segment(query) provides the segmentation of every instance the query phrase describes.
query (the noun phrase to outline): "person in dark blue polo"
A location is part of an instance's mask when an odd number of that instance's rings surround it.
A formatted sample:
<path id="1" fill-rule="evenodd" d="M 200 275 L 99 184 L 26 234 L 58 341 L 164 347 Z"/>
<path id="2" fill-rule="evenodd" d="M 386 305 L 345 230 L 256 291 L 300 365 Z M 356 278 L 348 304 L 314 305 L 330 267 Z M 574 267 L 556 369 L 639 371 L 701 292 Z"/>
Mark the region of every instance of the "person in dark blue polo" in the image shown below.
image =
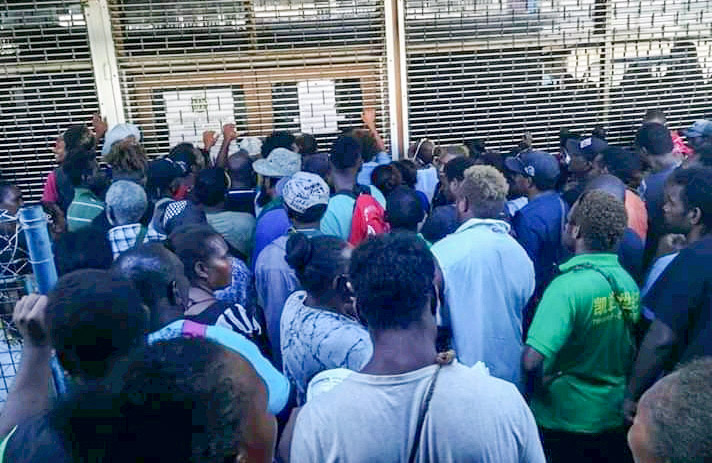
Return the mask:
<path id="1" fill-rule="evenodd" d="M 536 288 L 529 307 L 534 307 L 546 287 L 555 275 L 556 265 L 563 261 L 562 232 L 565 225 L 567 207 L 555 187 L 560 174 L 559 164 L 555 157 L 548 153 L 537 151 L 531 151 L 505 159 L 505 166 L 513 173 L 512 194 L 528 197 L 528 204 L 517 212 L 512 219 L 512 227 L 516 237 L 533 262 L 536 276 Z M 533 313 L 525 313 L 525 327 L 527 327 Z"/>

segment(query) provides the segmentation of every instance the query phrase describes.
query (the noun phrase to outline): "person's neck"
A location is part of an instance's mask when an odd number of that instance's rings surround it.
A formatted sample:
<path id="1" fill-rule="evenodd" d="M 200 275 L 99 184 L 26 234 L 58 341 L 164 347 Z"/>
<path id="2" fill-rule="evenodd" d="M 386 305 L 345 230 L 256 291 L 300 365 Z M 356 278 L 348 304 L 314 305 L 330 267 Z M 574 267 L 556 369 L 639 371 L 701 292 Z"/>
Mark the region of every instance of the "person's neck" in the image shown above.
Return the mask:
<path id="1" fill-rule="evenodd" d="M 235 181 L 233 179 L 230 190 L 253 190 L 256 188 L 248 184 Z"/>
<path id="2" fill-rule="evenodd" d="M 460 213 L 458 217 L 459 219 L 459 224 L 461 225 L 472 219 L 476 218 L 474 213 L 470 212 L 472 211 L 468 211 L 464 213 Z"/>
<path id="3" fill-rule="evenodd" d="M 542 191 L 537 189 L 538 188 L 532 188 L 528 190 L 527 195 L 528 200 L 531 201 L 536 198 L 552 190 L 546 190 Z"/>
<path id="4" fill-rule="evenodd" d="M 678 161 L 671 152 L 670 154 L 663 155 L 656 157 L 654 165 L 654 172 L 661 172 L 669 169 L 676 165 Z"/>
<path id="5" fill-rule="evenodd" d="M 342 314 L 344 313 L 338 303 L 330 297 L 320 297 L 307 292 L 307 295 L 304 301 L 304 305 L 310 307 L 317 308 L 337 313 Z"/>
<path id="6" fill-rule="evenodd" d="M 356 174 L 348 170 L 340 171 L 335 169 L 332 174 L 332 178 L 334 185 L 336 191 L 352 190 L 356 184 Z"/>
<path id="7" fill-rule="evenodd" d="M 361 371 L 361 373 L 375 375 L 397 375 L 420 369 L 435 363 L 437 352 L 433 335 L 421 327 L 415 327 L 406 329 L 381 330 L 371 331 L 371 336 L 373 344 L 373 355 L 371 359 Z"/>
<path id="8" fill-rule="evenodd" d="M 224 202 L 220 202 L 219 204 L 212 206 L 210 206 L 204 205 L 203 208 L 206 213 L 210 213 L 219 212 L 224 210 Z"/>
<path id="9" fill-rule="evenodd" d="M 164 327 L 173 322 L 184 318 L 185 314 L 185 308 L 168 304 L 159 304 L 156 308 L 158 311 L 158 319 L 157 321 L 159 326 L 153 327 L 153 331 L 156 331 Z"/>
<path id="10" fill-rule="evenodd" d="M 703 238 L 709 236 L 711 232 L 706 231 L 704 227 L 700 226 L 694 226 L 686 236 L 687 245 L 693 244 Z"/>
<path id="11" fill-rule="evenodd" d="M 292 220 L 292 227 L 296 230 L 316 230 L 320 229 L 320 221 L 310 222 L 308 223 L 300 222 Z"/>
<path id="12" fill-rule="evenodd" d="M 614 254 L 617 253 L 613 250 L 606 251 L 600 250 L 592 250 L 584 245 L 576 245 L 574 252 L 575 256 L 595 254 Z"/>
<path id="13" fill-rule="evenodd" d="M 214 298 L 213 290 L 209 288 L 206 284 L 202 283 L 196 283 L 191 286 L 189 290 L 189 297 L 193 302 L 197 302 L 203 299 L 209 300 L 210 298 Z"/>
<path id="14" fill-rule="evenodd" d="M 393 227 L 389 230 L 393 233 L 418 233 L 418 231 L 417 226 L 416 226 L 412 228 L 404 227 Z"/>

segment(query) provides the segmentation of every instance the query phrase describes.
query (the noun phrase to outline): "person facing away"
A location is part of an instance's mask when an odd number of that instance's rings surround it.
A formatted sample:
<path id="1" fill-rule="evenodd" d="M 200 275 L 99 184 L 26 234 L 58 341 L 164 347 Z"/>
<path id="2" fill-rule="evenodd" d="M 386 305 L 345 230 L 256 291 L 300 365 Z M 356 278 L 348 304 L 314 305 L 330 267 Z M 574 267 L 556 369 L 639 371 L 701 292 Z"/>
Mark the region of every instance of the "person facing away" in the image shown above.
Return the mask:
<path id="1" fill-rule="evenodd" d="M 353 252 L 349 270 L 359 315 L 367 323 L 373 344 L 373 356 L 361 371 L 352 373 L 333 389 L 311 398 L 297 415 L 291 447 L 291 462 L 319 462 L 472 461 L 505 463 L 510 462 L 545 462 L 533 417 L 514 385 L 489 376 L 483 367 L 470 368 L 435 352 L 437 296 L 433 282 L 436 264 L 432 255 L 423 241 L 410 232 L 372 236 Z"/>
<path id="2" fill-rule="evenodd" d="M 268 390 L 257 372 L 243 356 L 209 340 L 179 338 L 157 343 L 134 352 L 124 367 L 111 373 L 99 387 L 84 391 L 82 395 L 60 403 L 50 414 L 49 423 L 66 453 L 59 461 L 102 461 L 106 462 L 171 460 L 216 463 L 231 461 L 272 462 L 277 423 L 266 407 Z M 57 452 L 41 446 L 28 461 L 57 461 Z M 8 457 L 27 452 L 10 442 Z"/>
<path id="3" fill-rule="evenodd" d="M 529 202 L 513 216 L 511 224 L 517 239 L 533 262 L 536 274 L 536 282 L 535 299 L 539 298 L 554 275 L 556 266 L 562 260 L 563 250 L 561 243 L 563 231 L 566 220 L 566 205 L 559 194 L 554 189 L 558 180 L 560 172 L 559 164 L 555 157 L 547 153 L 530 150 L 516 157 L 510 157 L 505 160 L 506 167 L 514 174 L 513 188 L 517 195 L 525 195 Z M 531 318 L 528 313 L 526 319 Z"/>
<path id="4" fill-rule="evenodd" d="M 107 270 L 111 267 L 113 260 L 113 253 L 105 232 L 91 226 L 82 228 L 74 232 L 66 232 L 59 235 L 53 244 L 54 263 L 60 277 L 76 270 L 89 269 Z"/>
<path id="5" fill-rule="evenodd" d="M 299 154 L 284 148 L 275 148 L 266 158 L 255 161 L 252 168 L 263 178 L 260 187 L 260 192 L 256 200 L 257 221 L 255 233 L 255 244 L 252 256 L 252 267 L 253 269 L 257 258 L 263 249 L 275 239 L 287 232 L 290 225 L 286 212 L 282 205 L 282 199 L 281 190 L 286 180 L 300 170 L 302 161 Z"/>
<path id="6" fill-rule="evenodd" d="M 228 245 L 219 233 L 208 225 L 186 225 L 176 230 L 169 236 L 168 246 L 181 260 L 190 283 L 185 319 L 201 324 L 221 326 L 232 330 L 243 335 L 263 348 L 262 337 L 262 330 L 255 316 L 253 308 L 218 300 L 214 294 L 216 290 L 224 288 L 230 284 L 232 275 L 232 258 L 228 252 Z"/>
<path id="7" fill-rule="evenodd" d="M 258 302 L 265 316 L 268 337 L 272 348 L 273 359 L 277 365 L 281 365 L 280 356 L 280 321 L 283 307 L 290 294 L 299 288 L 299 281 L 294 271 L 285 260 L 287 244 L 290 235 L 298 232 L 311 236 L 321 235 L 319 224 L 329 201 L 329 187 L 319 175 L 303 172 L 297 172 L 286 183 L 283 190 L 283 203 L 291 224 L 290 230 L 269 244 L 260 254 L 255 265 L 255 284 Z"/>
<path id="8" fill-rule="evenodd" d="M 680 165 L 680 161 L 673 152 L 674 146 L 669 130 L 663 125 L 658 123 L 646 123 L 636 132 L 635 145 L 641 156 L 651 167 L 651 171 L 644 179 L 639 188 L 642 198 L 645 202 L 648 215 L 648 235 L 646 239 L 646 262 L 650 261 L 655 253 L 660 239 L 664 233 L 665 224 L 663 211 L 665 182 L 674 169 Z"/>
<path id="9" fill-rule="evenodd" d="M 415 233 L 429 244 L 422 235 L 418 233 L 419 227 L 425 218 L 420 199 L 416 191 L 410 188 L 403 186 L 399 186 L 390 193 L 387 197 L 387 205 L 385 213 L 385 220 L 389 224 L 391 232 L 408 232 Z"/>
<path id="10" fill-rule="evenodd" d="M 254 216 L 255 212 L 254 202 L 256 196 L 257 176 L 252 166 L 253 162 L 247 153 L 242 150 L 228 157 L 227 162 L 227 168 L 230 179 L 230 188 L 227 193 L 225 201 L 225 207 L 228 211 L 248 213 Z"/>
<path id="11" fill-rule="evenodd" d="M 111 244 L 114 260 L 122 253 L 131 248 L 149 241 L 160 241 L 163 237 L 154 230 L 139 223 L 148 206 L 146 193 L 142 187 L 134 182 L 126 180 L 120 180 L 112 183 L 106 195 L 106 207 L 105 212 L 108 220 L 112 227 L 107 234 L 107 238 Z"/>
<path id="12" fill-rule="evenodd" d="M 636 463 L 663 463 L 670 462 L 701 463 L 709 461 L 712 456 L 712 438 L 709 431 L 712 425 L 712 358 L 700 358 L 685 365 L 656 382 L 642 397 L 638 404 L 634 422 L 628 433 L 628 442 Z"/>
<path id="13" fill-rule="evenodd" d="M 280 322 L 282 359 L 284 372 L 296 388 L 298 405 L 303 405 L 306 400 L 308 383 L 319 372 L 335 368 L 343 368 L 358 371 L 370 360 L 373 349 L 367 329 L 360 323 L 353 304 L 353 295 L 349 288 L 347 273 L 351 249 L 349 244 L 338 238 L 327 236 L 308 237 L 300 232 L 289 237 L 286 259 L 298 275 L 302 290 L 294 292 L 286 301 Z"/>
<path id="14" fill-rule="evenodd" d="M 430 212 L 430 203 L 426 194 L 423 192 L 416 189 L 418 168 L 414 161 L 406 159 L 393 162 L 392 165 L 398 169 L 401 175 L 402 181 L 401 185 L 407 186 L 415 191 L 419 198 L 422 207 L 425 213 Z"/>
<path id="15" fill-rule="evenodd" d="M 543 434 L 544 449 L 550 462 L 588 461 L 587 457 L 595 456 L 594 461 L 623 461 L 626 452 L 623 415 L 621 408 L 626 382 L 635 354 L 635 326 L 640 318 L 640 299 L 638 287 L 632 278 L 620 265 L 616 252 L 624 233 L 627 220 L 623 203 L 605 191 L 593 190 L 584 194 L 574 205 L 569 214 L 564 242 L 576 255 L 560 266 L 560 273 L 547 288 L 538 307 L 528 334 L 522 360 L 523 371 L 527 372 L 533 389 L 531 407 Z"/>
<path id="16" fill-rule="evenodd" d="M 68 385 L 70 395 L 104 379 L 115 366 L 127 358 L 131 350 L 145 344 L 145 334 L 148 327 L 148 318 L 139 296 L 131 283 L 103 270 L 80 270 L 61 277 L 52 291 L 46 296 L 31 294 L 22 298 L 16 305 L 13 318 L 23 337 L 23 359 L 0 418 L 0 436 L 12 445 L 16 445 L 23 455 L 50 447 L 52 458 L 46 455 L 34 461 L 59 461 L 65 449 L 60 445 L 52 445 L 56 440 L 53 433 L 46 431 L 50 424 L 48 413 L 52 407 L 49 391 L 51 374 L 50 360 L 54 351 L 64 372 L 71 380 Z M 6 448 L 0 444 L 0 460 Z M 33 461 L 21 459 L 9 459 L 5 461 Z"/>
<path id="17" fill-rule="evenodd" d="M 611 174 L 620 179 L 627 187 L 625 194 L 625 205 L 628 218 L 628 227 L 635 231 L 644 244 L 647 238 L 648 224 L 648 213 L 644 202 L 640 197 L 637 190 L 642 178 L 642 164 L 639 153 L 616 146 L 610 146 L 597 156 L 595 161 L 601 174 Z"/>
<path id="18" fill-rule="evenodd" d="M 443 273 L 445 306 L 442 311 L 442 325 L 451 327 L 455 351 L 461 363 L 470 366 L 481 360 L 494 376 L 520 385 L 520 371 L 518 361 L 522 346 L 522 312 L 534 290 L 534 267 L 526 252 L 509 233 L 511 227 L 499 218 L 504 210 L 508 185 L 503 175 L 493 167 L 477 165 L 465 170 L 463 181 L 458 183 L 455 192 L 458 217 L 461 224 L 455 232 L 433 245 L 432 251 Z"/>
<path id="19" fill-rule="evenodd" d="M 67 174 L 71 183 L 74 187 L 74 196 L 67 209 L 67 230 L 71 232 L 90 225 L 95 218 L 104 213 L 105 204 L 102 198 L 107 182 L 105 177 L 99 170 L 95 154 L 92 149 L 70 153 L 62 167 Z"/>
<path id="20" fill-rule="evenodd" d="M 203 207 L 208 224 L 222 235 L 226 241 L 245 261 L 250 254 L 252 249 L 256 222 L 254 216 L 246 212 L 234 212 L 225 209 L 225 199 L 230 187 L 230 179 L 226 171 L 221 168 L 216 167 L 204 169 L 198 173 L 194 189 L 195 197 Z"/>
<path id="21" fill-rule="evenodd" d="M 621 265 L 636 281 L 640 281 L 643 276 L 643 270 L 644 242 L 636 232 L 628 225 L 631 222 L 628 220 L 625 230 L 617 251 L 618 258 Z M 625 206 L 626 188 L 622 181 L 613 175 L 607 174 L 603 174 L 589 181 L 585 188 L 584 193 L 589 191 L 596 190 L 604 191 L 612 195 Z"/>
<path id="22" fill-rule="evenodd" d="M 149 328 L 151 332 L 148 337 L 149 344 L 181 337 L 202 338 L 216 342 L 242 355 L 257 371 L 265 383 L 268 390 L 268 408 L 273 413 L 278 413 L 286 404 L 289 394 L 289 383 L 285 377 L 271 365 L 270 361 L 262 355 L 255 345 L 242 335 L 224 327 L 203 325 L 185 319 L 185 310 L 188 303 L 188 296 L 190 284 L 185 274 L 183 265 L 177 256 L 158 243 L 149 243 L 125 252 L 117 259 L 112 268 L 112 273 L 131 281 L 138 291 L 144 305 L 149 311 Z"/>
<path id="23" fill-rule="evenodd" d="M 358 184 L 356 178 L 362 163 L 361 146 L 358 140 L 349 134 L 341 136 L 334 141 L 331 151 L 332 175 L 333 186 L 336 193 L 331 198 L 321 223 L 320 228 L 324 234 L 339 237 L 344 240 L 348 240 L 351 230 L 353 212 L 357 195 L 360 194 L 362 188 L 370 193 L 385 209 L 386 201 L 380 191 L 374 186 L 362 186 Z"/>
<path id="24" fill-rule="evenodd" d="M 683 233 L 688 244 L 667 266 L 643 300 L 643 305 L 652 312 L 654 319 L 643 339 L 627 390 L 626 413 L 631 417 L 635 407 L 635 403 L 645 390 L 665 371 L 670 371 L 674 365 L 700 357 L 712 355 L 712 294 L 710 290 L 712 279 L 709 263 L 712 251 L 712 168 L 692 167 L 674 171 L 665 184 L 665 202 L 663 208 L 667 230 L 673 233 Z"/>
<path id="25" fill-rule="evenodd" d="M 422 227 L 421 231 L 426 240 L 432 243 L 436 242 L 455 231 L 459 226 L 454 192 L 457 188 L 458 183 L 464 180 L 464 171 L 476 164 L 475 160 L 467 157 L 454 157 L 443 167 L 443 177 L 440 188 L 442 197 L 446 198 L 447 204 L 443 204 L 438 206 L 434 206 L 428 217 Z"/>

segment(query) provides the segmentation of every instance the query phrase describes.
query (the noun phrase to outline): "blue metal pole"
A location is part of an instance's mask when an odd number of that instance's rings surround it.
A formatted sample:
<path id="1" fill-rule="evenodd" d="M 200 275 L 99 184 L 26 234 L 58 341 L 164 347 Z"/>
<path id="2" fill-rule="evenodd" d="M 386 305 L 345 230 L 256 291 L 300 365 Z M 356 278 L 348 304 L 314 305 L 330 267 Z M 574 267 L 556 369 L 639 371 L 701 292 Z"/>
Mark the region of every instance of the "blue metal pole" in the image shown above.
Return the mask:
<path id="1" fill-rule="evenodd" d="M 52 250 L 52 245 L 48 231 L 46 214 L 41 206 L 34 206 L 24 207 L 19 210 L 18 217 L 24 231 L 28 249 L 29 256 L 37 284 L 38 290 L 40 294 L 47 294 L 55 285 L 58 277 L 54 262 Z"/>
<path id="2" fill-rule="evenodd" d="M 51 242 L 47 225 L 47 217 L 41 205 L 22 207 L 17 214 L 25 235 L 30 260 L 37 285 L 39 294 L 47 294 L 56 284 L 58 277 L 54 261 Z M 55 387 L 58 395 L 66 394 L 66 384 L 64 373 L 55 356 L 53 356 L 50 364 Z"/>

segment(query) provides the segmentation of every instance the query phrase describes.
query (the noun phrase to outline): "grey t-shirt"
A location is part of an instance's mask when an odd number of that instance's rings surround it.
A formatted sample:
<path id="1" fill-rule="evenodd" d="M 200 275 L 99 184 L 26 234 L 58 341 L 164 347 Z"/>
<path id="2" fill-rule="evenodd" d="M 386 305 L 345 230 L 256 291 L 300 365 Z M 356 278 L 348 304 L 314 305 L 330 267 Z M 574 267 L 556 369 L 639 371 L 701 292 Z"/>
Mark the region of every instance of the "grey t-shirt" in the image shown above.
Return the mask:
<path id="1" fill-rule="evenodd" d="M 291 462 L 330 462 L 349 463 L 378 462 L 407 462 L 414 435 L 421 403 L 437 366 L 433 365 L 418 370 L 398 375 L 380 376 L 354 373 L 333 389 L 314 398 L 303 407 L 297 418 L 291 448 Z M 442 367 L 424 423 L 417 462 L 437 462 L 546 463 L 533 416 L 520 394 L 511 383 L 489 376 L 480 364 L 470 367 L 456 363 Z"/>
<path id="2" fill-rule="evenodd" d="M 308 382 L 318 373 L 327 369 L 342 368 L 358 371 L 370 360 L 373 350 L 368 331 L 356 321 L 340 314 L 306 306 L 304 302 L 306 295 L 306 291 L 296 291 L 287 300 L 283 309 L 280 327 L 281 350 L 284 374 L 295 386 L 297 393 L 297 401 L 300 406 L 305 401 Z"/>

